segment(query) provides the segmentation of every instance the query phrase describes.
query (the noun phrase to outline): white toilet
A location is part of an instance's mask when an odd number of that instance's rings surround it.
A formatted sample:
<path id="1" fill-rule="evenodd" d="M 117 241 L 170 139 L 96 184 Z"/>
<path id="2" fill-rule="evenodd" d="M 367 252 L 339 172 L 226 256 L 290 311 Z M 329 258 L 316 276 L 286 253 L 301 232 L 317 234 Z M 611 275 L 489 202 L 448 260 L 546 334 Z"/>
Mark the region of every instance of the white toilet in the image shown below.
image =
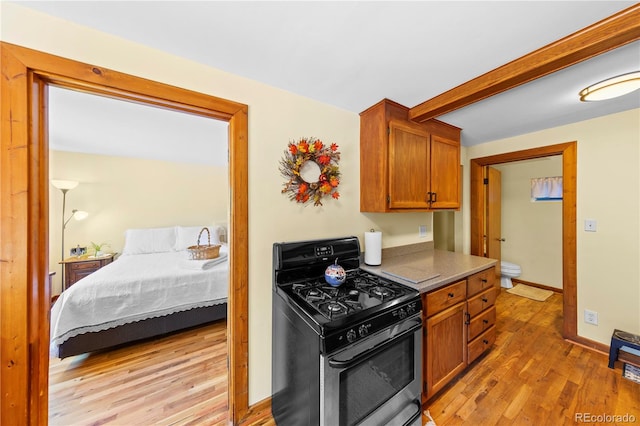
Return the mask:
<path id="1" fill-rule="evenodd" d="M 521 269 L 520 265 L 519 265 L 504 261 L 501 261 L 501 287 L 506 288 L 512 288 L 513 286 L 511 279 L 519 277 L 521 274 Z"/>

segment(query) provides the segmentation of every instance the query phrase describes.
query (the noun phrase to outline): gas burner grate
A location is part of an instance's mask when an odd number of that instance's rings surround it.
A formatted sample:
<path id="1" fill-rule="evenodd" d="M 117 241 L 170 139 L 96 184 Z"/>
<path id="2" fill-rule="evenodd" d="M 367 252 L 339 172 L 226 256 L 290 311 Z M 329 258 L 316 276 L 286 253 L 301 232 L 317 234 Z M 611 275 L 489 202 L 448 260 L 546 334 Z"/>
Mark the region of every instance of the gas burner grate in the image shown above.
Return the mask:
<path id="1" fill-rule="evenodd" d="M 389 299 L 387 298 L 392 298 L 395 296 L 395 292 L 392 290 L 388 288 L 380 286 L 376 286 L 372 288 L 371 288 L 369 292 L 371 296 L 380 298 L 382 300 Z"/>
<path id="2" fill-rule="evenodd" d="M 348 271 L 346 282 L 337 288 L 329 285 L 322 279 L 313 279 L 292 284 L 293 291 L 307 304 L 327 319 L 332 320 L 375 306 L 404 294 L 395 284 L 381 277 L 360 270 Z"/>

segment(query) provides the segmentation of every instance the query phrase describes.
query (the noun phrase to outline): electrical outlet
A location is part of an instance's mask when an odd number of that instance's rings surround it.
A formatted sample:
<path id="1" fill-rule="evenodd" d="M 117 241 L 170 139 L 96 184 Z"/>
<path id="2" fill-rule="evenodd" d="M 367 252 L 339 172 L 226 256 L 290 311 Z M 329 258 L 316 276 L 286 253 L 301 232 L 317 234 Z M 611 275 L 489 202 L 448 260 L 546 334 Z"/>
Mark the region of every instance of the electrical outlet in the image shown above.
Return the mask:
<path id="1" fill-rule="evenodd" d="M 584 311 L 584 321 L 589 324 L 596 325 L 598 325 L 598 314 L 597 312 L 586 309 Z"/>
<path id="2" fill-rule="evenodd" d="M 585 219 L 584 224 L 584 230 L 588 232 L 596 232 L 597 228 L 597 221 L 594 219 Z"/>
<path id="3" fill-rule="evenodd" d="M 419 237 L 426 237 L 427 235 L 427 226 L 425 225 L 419 225 Z"/>

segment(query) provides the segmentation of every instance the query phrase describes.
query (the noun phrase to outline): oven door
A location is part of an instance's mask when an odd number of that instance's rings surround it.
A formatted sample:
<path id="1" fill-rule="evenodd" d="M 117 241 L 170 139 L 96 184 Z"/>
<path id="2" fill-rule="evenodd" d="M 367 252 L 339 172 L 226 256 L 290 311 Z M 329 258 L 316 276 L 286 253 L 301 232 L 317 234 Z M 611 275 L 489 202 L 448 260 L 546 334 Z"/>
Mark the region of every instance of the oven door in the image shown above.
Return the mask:
<path id="1" fill-rule="evenodd" d="M 326 426 L 379 425 L 421 425 L 421 385 L 422 319 L 419 313 L 340 351 L 320 358 L 320 377 L 321 381 L 320 398 L 320 424 Z"/>

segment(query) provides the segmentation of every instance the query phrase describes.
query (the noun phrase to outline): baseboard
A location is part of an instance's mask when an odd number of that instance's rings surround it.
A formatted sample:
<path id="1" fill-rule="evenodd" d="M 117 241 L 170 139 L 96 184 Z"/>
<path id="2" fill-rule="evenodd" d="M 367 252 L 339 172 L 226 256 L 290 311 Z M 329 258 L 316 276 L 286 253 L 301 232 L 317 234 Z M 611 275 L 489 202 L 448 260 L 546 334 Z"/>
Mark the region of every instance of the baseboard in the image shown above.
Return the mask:
<path id="1" fill-rule="evenodd" d="M 547 290 L 562 294 L 563 293 L 563 289 L 544 285 L 527 281 L 515 278 L 512 278 L 511 281 L 515 283 L 518 283 Z"/>
<path id="2" fill-rule="evenodd" d="M 241 426 L 259 425 L 267 424 L 269 421 L 273 421 L 271 410 L 271 396 L 254 404 L 249 407 L 248 412 L 246 416 L 240 423 Z"/>
<path id="3" fill-rule="evenodd" d="M 565 338 L 565 340 L 571 343 L 603 354 L 608 356 L 610 348 L 610 346 L 590 339 L 579 336 L 575 336 L 570 338 Z"/>

